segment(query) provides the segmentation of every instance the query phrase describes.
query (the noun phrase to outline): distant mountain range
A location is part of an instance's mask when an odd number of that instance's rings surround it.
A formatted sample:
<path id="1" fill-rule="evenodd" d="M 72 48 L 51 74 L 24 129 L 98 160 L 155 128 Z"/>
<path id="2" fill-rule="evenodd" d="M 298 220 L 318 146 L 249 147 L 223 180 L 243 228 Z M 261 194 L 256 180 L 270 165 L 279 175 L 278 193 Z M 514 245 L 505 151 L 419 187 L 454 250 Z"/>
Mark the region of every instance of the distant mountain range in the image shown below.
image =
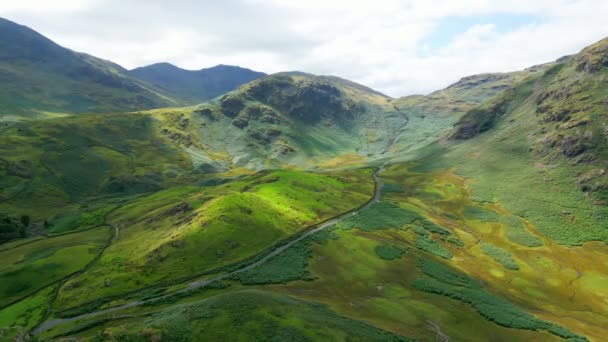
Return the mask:
<path id="1" fill-rule="evenodd" d="M 64 48 L 28 27 L 0 18 L 0 114 L 6 118 L 25 117 L 39 117 L 54 113 L 101 113 L 142 110 L 162 107 L 190 105 L 205 101 L 232 90 L 242 84 L 263 76 L 266 74 L 238 67 L 221 65 L 211 68 L 198 71 L 187 71 L 165 63 L 157 64 L 129 71 L 115 63 Z"/>
<path id="2" fill-rule="evenodd" d="M 262 77 L 267 74 L 236 66 L 220 65 L 209 68 L 198 70 L 185 70 L 168 63 L 159 63 L 134 69 L 127 73 L 133 77 L 148 82 L 172 97 L 186 104 L 197 104 L 214 98 L 229 91 L 236 89 L 241 85 Z"/>

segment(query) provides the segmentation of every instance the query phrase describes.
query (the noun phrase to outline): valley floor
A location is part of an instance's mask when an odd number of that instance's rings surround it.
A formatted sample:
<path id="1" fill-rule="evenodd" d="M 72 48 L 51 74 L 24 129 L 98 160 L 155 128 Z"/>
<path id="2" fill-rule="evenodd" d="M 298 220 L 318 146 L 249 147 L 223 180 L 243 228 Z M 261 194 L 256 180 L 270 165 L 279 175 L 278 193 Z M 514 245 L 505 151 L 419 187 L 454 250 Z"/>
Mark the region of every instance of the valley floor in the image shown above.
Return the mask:
<path id="1" fill-rule="evenodd" d="M 17 322 L 43 340 L 70 336 L 96 340 L 121 340 L 132 338 L 177 340 L 206 335 L 211 339 L 225 329 L 239 327 L 235 340 L 265 340 L 277 335 L 292 340 L 396 340 L 445 341 L 584 340 L 601 341 L 608 323 L 608 304 L 604 289 L 608 284 L 607 252 L 602 244 L 590 242 L 578 247 L 563 247 L 545 236 L 530 223 L 496 203 L 478 202 L 472 199 L 465 179 L 449 171 L 416 172 L 415 164 L 395 164 L 376 171 L 348 172 L 343 176 L 358 181 L 376 179 L 375 192 L 367 186 L 368 202 L 355 210 L 349 209 L 309 230 L 292 234 L 273 247 L 232 266 L 214 270 L 208 275 L 168 282 L 158 281 L 139 289 L 103 297 L 104 290 L 92 297 L 71 294 L 69 284 L 93 271 L 95 267 L 57 286 L 46 287 L 0 312 L 2 322 Z M 122 228 L 118 242 L 132 228 Z M 15 249 L 38 244 L 34 241 Z M 14 327 L 11 334 L 23 333 Z"/>

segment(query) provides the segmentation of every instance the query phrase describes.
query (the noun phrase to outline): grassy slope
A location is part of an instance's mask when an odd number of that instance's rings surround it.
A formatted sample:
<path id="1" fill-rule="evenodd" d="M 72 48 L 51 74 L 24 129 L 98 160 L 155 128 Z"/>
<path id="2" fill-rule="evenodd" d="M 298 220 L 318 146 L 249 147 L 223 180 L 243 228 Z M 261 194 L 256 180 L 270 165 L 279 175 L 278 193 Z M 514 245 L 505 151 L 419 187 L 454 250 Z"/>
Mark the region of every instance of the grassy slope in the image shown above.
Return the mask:
<path id="1" fill-rule="evenodd" d="M 7 125 L 0 130 L 0 182 L 2 186 L 0 193 L 0 210 L 15 217 L 29 215 L 33 223 L 41 224 L 43 220 L 52 221 L 52 217 L 60 211 L 70 209 L 76 212 L 84 212 L 95 210 L 97 205 L 104 204 L 103 197 L 118 197 L 159 190 L 163 187 L 178 182 L 176 176 L 191 170 L 191 165 L 186 156 L 170 142 L 158 136 L 159 124 L 151 115 L 123 115 L 91 116 L 72 118 L 65 118 Z"/>
<path id="2" fill-rule="evenodd" d="M 499 202 L 518 215 L 529 220 L 543 233 L 560 243 L 570 245 L 579 245 L 586 241 L 608 241 L 608 231 L 604 229 L 608 214 L 605 204 L 606 174 L 606 137 L 602 130 L 608 122 L 603 110 L 606 68 L 602 67 L 591 73 L 578 69 L 582 58 L 590 53 L 588 48 L 579 55 L 553 67 L 542 74 L 523 81 L 510 93 L 499 97 L 482 106 L 482 110 L 469 112 L 457 126 L 457 131 L 473 138 L 449 148 L 440 158 L 426 162 L 444 167 L 456 166 L 456 172 L 471 178 L 475 183 L 472 187 L 474 196 L 481 201 Z M 497 108 L 496 103 L 503 103 L 500 111 L 487 111 L 487 108 Z M 597 43 L 601 46 L 608 45 L 606 41 Z"/>
<path id="3" fill-rule="evenodd" d="M 9 303 L 21 298 L 60 279 L 81 269 L 96 257 L 108 241 L 109 227 L 101 227 L 96 229 L 84 232 L 35 241 L 25 245 L 1 252 L 0 271 L 0 288 L 1 298 L 0 305 L 4 306 Z"/>
<path id="4" fill-rule="evenodd" d="M 288 164 L 300 167 L 313 167 L 328 159 L 357 155 L 355 159 L 381 156 L 391 144 L 399 129 L 407 120 L 391 104 L 389 98 L 359 85 L 335 78 L 293 73 L 272 75 L 244 85 L 234 92 L 199 108 L 192 115 L 191 122 L 200 127 L 196 135 L 203 137 L 204 143 L 213 146 L 220 146 L 229 158 L 227 166 L 245 166 L 250 168 L 277 167 Z"/>
<path id="5" fill-rule="evenodd" d="M 409 171 L 409 166 L 398 164 L 388 168 L 383 175 L 384 182 L 390 185 L 383 196 L 383 203 L 392 203 L 398 207 L 372 208 L 339 225 L 333 231 L 314 236 L 284 255 L 279 256 L 206 294 L 204 298 L 221 293 L 238 294 L 240 289 L 253 287 L 323 304 L 338 315 L 365 322 L 379 328 L 419 340 L 433 340 L 445 335 L 454 340 L 487 341 L 537 340 L 542 341 L 560 340 L 560 336 L 582 336 L 599 341 L 605 333 L 607 307 L 604 303 L 604 294 L 598 290 L 607 280 L 608 269 L 603 264 L 590 264 L 585 260 L 600 260 L 605 257 L 600 245 L 590 245 L 585 248 L 566 248 L 541 235 L 529 222 L 524 221 L 526 232 L 542 240 L 543 246 L 528 246 L 512 242 L 507 235 L 512 214 L 499 205 L 475 202 L 464 179 L 450 172 L 418 173 Z M 144 334 L 154 328 L 156 334 L 173 332 L 157 321 L 138 316 L 152 313 L 154 317 L 164 317 L 166 308 L 176 308 L 171 300 L 145 307 L 111 314 L 119 318 L 121 314 L 136 315 L 122 320 L 107 322 L 98 317 L 99 326 L 85 326 L 94 323 L 83 321 L 50 331 L 46 336 L 82 331 L 83 336 L 121 334 L 128 330 L 132 334 Z M 517 263 L 518 269 L 507 267 L 481 249 L 480 242 L 501 247 L 502 253 Z M 435 251 L 418 248 L 416 241 L 422 234 L 454 256 L 448 260 L 435 257 Z M 378 254 L 378 248 L 387 244 L 402 251 L 387 258 Z M 222 325 L 224 329 L 242 324 L 231 315 Z M 185 321 L 186 327 L 195 327 L 202 323 L 197 318 Z M 188 303 L 201 297 L 192 293 L 193 297 L 180 299 L 179 303 Z M 205 321 L 211 335 L 215 330 L 215 325 Z M 259 310 L 274 310 L 266 302 Z M 258 336 L 249 329 L 248 336 Z M 392 215 L 382 215 L 389 209 Z"/>
<path id="6" fill-rule="evenodd" d="M 339 316 L 322 306 L 267 292 L 247 290 L 217 296 L 191 303 L 175 306 L 155 313 L 144 320 L 125 320 L 118 325 L 112 324 L 105 326 L 103 332 L 93 333 L 86 331 L 79 336 L 92 341 L 119 341 L 138 338 L 172 340 L 194 340 L 203 336 L 205 339 L 214 340 L 225 338 L 226 332 L 230 331 L 230 340 L 237 341 L 263 340 L 268 341 L 344 341 L 406 341 L 407 339 L 351 319 Z"/>
<path id="7" fill-rule="evenodd" d="M 133 201 L 110 215 L 107 221 L 120 229 L 119 238 L 106 251 L 98 263 L 86 273 L 70 281 L 60 290 L 56 308 L 67 309 L 94 298 L 118 294 L 150 285 L 160 281 L 164 282 L 207 272 L 251 257 L 275 243 L 296 233 L 308 226 L 336 215 L 368 200 L 374 186 L 368 172 L 355 171 L 332 174 L 319 174 L 288 171 L 277 171 L 255 175 L 215 187 L 195 187 L 175 188 Z"/>
<path id="8" fill-rule="evenodd" d="M 0 112 L 4 118 L 30 116 L 44 116 L 46 112 L 64 113 L 109 112 L 114 111 L 144 109 L 162 107 L 178 103 L 145 83 L 127 75 L 125 70 L 116 64 L 63 48 L 31 29 L 0 18 L 0 51 L 0 78 L 2 82 L 0 89 Z"/>
<path id="9" fill-rule="evenodd" d="M 453 254 L 453 259 L 444 262 L 475 279 L 482 280 L 484 291 L 507 300 L 540 319 L 558 324 L 580 335 L 599 340 L 605 332 L 606 315 L 605 295 L 595 290 L 608 280 L 608 270 L 604 264 L 588 264 L 586 260 L 603 260 L 606 256 L 600 244 L 591 244 L 583 248 L 565 248 L 542 236 L 529 222 L 525 222 L 527 231 L 543 240 L 544 246 L 532 247 L 514 243 L 507 236 L 510 227 L 499 220 L 512 214 L 497 204 L 481 204 L 472 200 L 465 180 L 448 172 L 421 174 L 409 173 L 404 165 L 397 165 L 387 170 L 384 177 L 387 182 L 401 184 L 404 191 L 387 193 L 386 200 L 396 201 L 404 208 L 417 211 L 449 231 L 450 235 L 425 232 L 428 236 Z M 551 340 L 550 335 L 504 330 L 478 316 L 478 312 L 502 325 L 515 325 L 491 312 L 506 313 L 513 309 L 498 303 L 489 311 L 476 303 L 474 298 L 462 300 L 464 304 L 433 294 L 420 287 L 413 287 L 412 280 L 421 278 L 422 269 L 416 266 L 420 260 L 434 260 L 433 251 L 420 250 L 415 242 L 420 233 L 417 224 L 383 226 L 374 224 L 350 231 L 336 230 L 334 238 L 321 245 L 312 246 L 313 254 L 310 259 L 310 276 L 316 281 L 294 282 L 284 285 L 273 285 L 272 289 L 302 298 L 327 304 L 338 313 L 369 322 L 379 327 L 422 340 L 431 339 L 434 334 L 431 322 L 439 327 L 443 333 L 457 340 L 520 339 Z M 517 262 L 518 269 L 507 267 L 481 250 L 480 242 L 501 247 L 502 254 Z M 406 251 L 401 257 L 388 261 L 376 255 L 376 248 L 387 243 Z M 494 215 L 465 216 L 465 208 L 474 207 L 480 212 L 489 211 Z M 450 236 L 456 236 L 461 244 L 451 242 Z"/>
<path id="10" fill-rule="evenodd" d="M 419 95 L 409 96 L 397 99 L 391 102 L 398 111 L 407 116 L 408 122 L 395 141 L 390 151 L 396 156 L 402 158 L 412 157 L 412 152 L 431 144 L 450 132 L 453 126 L 464 114 L 488 100 L 509 89 L 525 78 L 538 73 L 552 65 L 550 64 L 533 67 L 522 71 L 507 73 L 485 74 L 466 77 L 448 87 L 425 96 Z"/>

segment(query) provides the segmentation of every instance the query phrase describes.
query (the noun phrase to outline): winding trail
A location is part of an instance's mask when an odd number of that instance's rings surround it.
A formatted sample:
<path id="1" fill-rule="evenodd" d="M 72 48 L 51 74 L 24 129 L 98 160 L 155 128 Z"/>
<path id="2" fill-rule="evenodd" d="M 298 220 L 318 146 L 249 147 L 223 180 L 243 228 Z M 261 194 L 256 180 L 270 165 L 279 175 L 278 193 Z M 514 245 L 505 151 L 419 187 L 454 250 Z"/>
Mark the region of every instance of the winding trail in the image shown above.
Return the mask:
<path id="1" fill-rule="evenodd" d="M 306 238 L 336 224 L 347 217 L 358 214 L 358 212 L 366 209 L 379 202 L 383 185 L 379 175 L 384 169 L 385 164 L 383 164 L 372 173 L 372 177 L 375 183 L 374 195 L 370 200 L 360 207 L 346 212 L 329 220 L 324 222 L 315 228 L 308 231 L 297 238 L 292 240 L 284 245 L 278 247 L 259 260 L 252 263 L 239 269 L 207 279 L 190 283 L 187 287 L 179 291 L 141 301 L 137 301 L 114 307 L 68 318 L 48 320 L 36 327 L 32 332 L 35 335 L 62 324 L 93 317 L 117 311 L 139 306 L 166 298 L 181 293 L 206 286 L 211 283 L 229 278 L 235 275 L 252 269 L 266 262 L 270 259 L 280 254 L 292 246 Z M 115 233 L 118 234 L 118 228 Z"/>

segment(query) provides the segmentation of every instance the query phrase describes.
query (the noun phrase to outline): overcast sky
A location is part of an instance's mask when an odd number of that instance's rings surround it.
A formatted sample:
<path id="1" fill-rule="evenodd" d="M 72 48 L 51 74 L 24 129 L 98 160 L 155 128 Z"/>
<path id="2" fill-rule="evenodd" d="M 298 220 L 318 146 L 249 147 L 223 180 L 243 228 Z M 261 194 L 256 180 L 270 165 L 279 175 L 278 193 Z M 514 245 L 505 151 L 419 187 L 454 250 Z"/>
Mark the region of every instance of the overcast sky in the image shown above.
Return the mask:
<path id="1" fill-rule="evenodd" d="M 583 47 L 608 36 L 608 0 L 383 0 L 366 1 L 348 0 L 224 0 L 220 1 L 198 0 L 20 0 L 0 2 L 0 16 L 31 27 L 64 46 L 116 62 L 128 68 L 159 62 L 169 62 L 186 69 L 198 69 L 219 64 L 232 64 L 270 73 L 291 70 L 337 75 L 372 87 L 395 97 L 416 93 L 425 93 L 442 88 L 464 76 L 478 73 L 515 70 L 556 59 L 561 56 L 578 52 Z"/>

